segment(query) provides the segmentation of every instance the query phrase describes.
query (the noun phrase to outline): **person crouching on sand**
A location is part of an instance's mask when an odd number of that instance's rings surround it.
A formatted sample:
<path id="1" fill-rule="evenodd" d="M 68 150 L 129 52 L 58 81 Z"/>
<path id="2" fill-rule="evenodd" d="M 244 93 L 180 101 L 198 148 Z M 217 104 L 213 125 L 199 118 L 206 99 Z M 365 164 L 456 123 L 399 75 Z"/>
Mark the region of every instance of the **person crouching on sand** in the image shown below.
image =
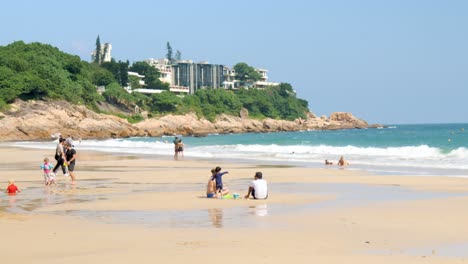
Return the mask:
<path id="1" fill-rule="evenodd" d="M 6 194 L 7 193 L 10 195 L 17 194 L 15 193 L 21 192 L 19 188 L 14 184 L 14 180 L 12 179 L 10 179 L 9 182 L 9 184 L 6 190 Z"/>

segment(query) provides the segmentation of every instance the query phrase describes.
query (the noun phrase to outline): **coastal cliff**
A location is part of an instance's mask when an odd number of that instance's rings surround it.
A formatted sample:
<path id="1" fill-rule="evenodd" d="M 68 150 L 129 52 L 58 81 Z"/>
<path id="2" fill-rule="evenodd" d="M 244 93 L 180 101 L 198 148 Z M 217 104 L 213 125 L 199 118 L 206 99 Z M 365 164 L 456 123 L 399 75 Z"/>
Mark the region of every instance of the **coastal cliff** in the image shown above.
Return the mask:
<path id="1" fill-rule="evenodd" d="M 238 117 L 221 114 L 215 121 L 211 122 L 203 118 L 198 118 L 194 113 L 183 115 L 168 115 L 158 118 L 150 118 L 136 124 L 131 124 L 126 120 L 112 115 L 98 114 L 82 106 L 73 105 L 64 101 L 18 101 L 10 105 L 9 110 L 0 113 L 0 141 L 50 139 L 55 134 L 70 135 L 76 138 L 114 138 L 136 136 L 155 136 L 179 134 L 197 136 L 202 136 L 212 133 L 274 132 L 281 131 L 318 130 L 328 130 L 372 127 L 365 121 L 355 117 L 351 113 L 341 112 L 332 113 L 329 117 L 317 117 L 310 112 L 306 119 L 297 119 L 293 121 L 266 119 L 262 120 L 250 119 L 247 112 L 244 108 Z"/>

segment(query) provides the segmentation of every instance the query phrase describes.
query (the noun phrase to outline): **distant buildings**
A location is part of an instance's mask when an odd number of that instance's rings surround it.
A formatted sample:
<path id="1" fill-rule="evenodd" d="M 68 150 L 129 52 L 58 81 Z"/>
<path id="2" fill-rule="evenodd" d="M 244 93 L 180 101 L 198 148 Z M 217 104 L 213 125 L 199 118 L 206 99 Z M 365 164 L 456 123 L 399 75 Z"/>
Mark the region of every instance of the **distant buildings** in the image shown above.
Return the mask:
<path id="1" fill-rule="evenodd" d="M 256 69 L 262 76 L 261 80 L 253 83 L 243 83 L 235 78 L 236 75 L 234 70 L 226 66 L 218 64 L 211 64 L 207 62 L 203 62 L 195 63 L 190 60 L 183 60 L 177 61 L 171 64 L 168 59 L 152 59 L 152 58 L 145 61 L 150 65 L 158 69 L 161 74 L 160 80 L 164 82 L 169 83 L 170 91 L 177 92 L 183 92 L 193 94 L 196 90 L 209 88 L 216 89 L 237 89 L 242 86 L 254 88 L 264 88 L 268 86 L 275 86 L 280 84 L 273 82 L 268 82 L 267 70 L 263 69 Z"/>
<path id="2" fill-rule="evenodd" d="M 170 91 L 179 94 L 192 94 L 201 89 L 237 89 L 241 87 L 252 88 L 262 88 L 279 85 L 279 83 L 268 81 L 267 70 L 263 69 L 255 69 L 261 76 L 261 80 L 254 82 L 242 82 L 236 79 L 236 74 L 234 69 L 220 64 L 211 64 L 207 62 L 200 62 L 196 63 L 190 60 L 180 60 L 172 62 L 165 58 L 161 59 L 157 59 L 149 58 L 146 62 L 157 69 L 160 73 L 160 80 L 169 84 Z M 109 42 L 101 45 L 99 56 L 101 62 L 110 62 L 112 58 L 111 54 L 112 50 L 112 46 Z M 143 80 L 144 76 L 134 72 L 128 72 L 129 77 L 134 76 L 138 78 L 139 86 L 142 87 L 146 84 Z M 137 89 L 141 92 L 146 93 L 158 93 L 163 90 L 147 89 Z M 91 56 L 92 61 L 96 61 L 96 49 Z M 124 87 L 130 92 L 136 90 L 129 87 Z"/>
<path id="3" fill-rule="evenodd" d="M 212 64 L 206 63 L 208 62 L 195 63 L 191 61 L 178 61 L 172 65 L 172 82 L 169 84 L 178 87 L 186 87 L 189 89 L 189 93 L 192 94 L 198 89 L 211 88 L 217 89 L 218 88 L 222 88 L 224 79 L 223 74 L 223 65 Z"/>

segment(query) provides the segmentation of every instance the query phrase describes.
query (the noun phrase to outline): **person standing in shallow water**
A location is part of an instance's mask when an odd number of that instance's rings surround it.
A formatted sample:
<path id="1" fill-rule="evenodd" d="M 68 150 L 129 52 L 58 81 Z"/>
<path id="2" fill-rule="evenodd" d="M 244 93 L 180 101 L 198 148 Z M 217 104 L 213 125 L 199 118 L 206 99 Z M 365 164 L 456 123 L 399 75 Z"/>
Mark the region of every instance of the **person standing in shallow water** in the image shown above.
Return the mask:
<path id="1" fill-rule="evenodd" d="M 76 176 L 74 171 L 76 158 L 76 150 L 73 148 L 72 148 L 71 144 L 67 143 L 65 144 L 66 148 L 66 154 L 65 152 L 66 159 L 65 161 L 68 165 L 68 171 L 72 181 L 71 185 L 72 184 L 76 184 Z"/>
<path id="2" fill-rule="evenodd" d="M 345 161 L 343 156 L 341 156 L 338 162 L 338 165 L 343 167 L 344 166 L 349 165 L 349 162 Z"/>
<path id="3" fill-rule="evenodd" d="M 175 137 L 174 141 L 173 139 L 174 149 L 174 159 L 177 160 L 178 158 L 178 148 L 179 138 L 177 137 Z"/>
<path id="4" fill-rule="evenodd" d="M 182 139 L 179 139 L 177 146 L 176 144 L 177 151 L 177 153 L 178 151 L 177 156 L 182 155 L 180 156 L 184 157 L 183 150 L 184 152 L 184 145 L 182 141 Z"/>
<path id="5" fill-rule="evenodd" d="M 67 173 L 67 172 L 64 166 L 65 159 L 64 148 L 65 139 L 61 138 L 60 138 L 56 148 L 56 151 L 55 158 L 57 162 L 55 166 L 52 170 L 53 174 L 57 174 L 56 173 L 59 167 L 63 168 L 62 169 L 63 175 L 68 176 Z"/>

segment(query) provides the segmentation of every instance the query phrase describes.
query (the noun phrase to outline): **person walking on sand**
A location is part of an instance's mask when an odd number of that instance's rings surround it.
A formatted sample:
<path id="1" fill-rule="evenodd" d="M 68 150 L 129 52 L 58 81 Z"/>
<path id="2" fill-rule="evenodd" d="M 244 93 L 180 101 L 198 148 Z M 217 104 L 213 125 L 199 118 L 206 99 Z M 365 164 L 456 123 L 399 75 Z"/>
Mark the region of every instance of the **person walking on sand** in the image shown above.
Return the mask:
<path id="1" fill-rule="evenodd" d="M 254 180 L 250 182 L 248 192 L 246 196 L 245 194 L 245 199 L 248 199 L 251 194 L 254 199 L 267 199 L 268 197 L 268 191 L 267 182 L 263 178 L 262 172 L 256 172 L 254 176 Z"/>
<path id="2" fill-rule="evenodd" d="M 55 158 L 57 162 L 57 163 L 53 169 L 52 168 L 52 172 L 55 176 L 56 175 L 58 168 L 61 167 L 62 171 L 64 176 L 68 176 L 68 173 L 64 164 L 65 159 L 66 161 L 64 148 L 65 140 L 64 138 L 60 138 L 56 148 Z"/>
<path id="3" fill-rule="evenodd" d="M 49 163 L 49 159 L 48 158 L 44 158 L 44 162 L 41 166 L 42 171 L 43 169 L 44 182 L 46 186 L 53 184 L 55 184 L 55 174 L 50 170 L 53 168 L 52 164 Z"/>
<path id="4" fill-rule="evenodd" d="M 6 194 L 7 193 L 10 195 L 17 194 L 15 193 L 21 192 L 19 188 L 14 184 L 14 180 L 12 179 L 10 179 L 9 182 L 9 184 L 6 190 Z"/>
<path id="5" fill-rule="evenodd" d="M 66 155 L 65 163 L 67 164 L 68 168 L 69 175 L 71 176 L 72 183 L 70 184 L 76 184 L 76 176 L 74 171 L 76 158 L 76 150 L 73 148 L 72 148 L 71 144 L 67 143 L 65 144 L 66 148 L 65 157 Z"/>

